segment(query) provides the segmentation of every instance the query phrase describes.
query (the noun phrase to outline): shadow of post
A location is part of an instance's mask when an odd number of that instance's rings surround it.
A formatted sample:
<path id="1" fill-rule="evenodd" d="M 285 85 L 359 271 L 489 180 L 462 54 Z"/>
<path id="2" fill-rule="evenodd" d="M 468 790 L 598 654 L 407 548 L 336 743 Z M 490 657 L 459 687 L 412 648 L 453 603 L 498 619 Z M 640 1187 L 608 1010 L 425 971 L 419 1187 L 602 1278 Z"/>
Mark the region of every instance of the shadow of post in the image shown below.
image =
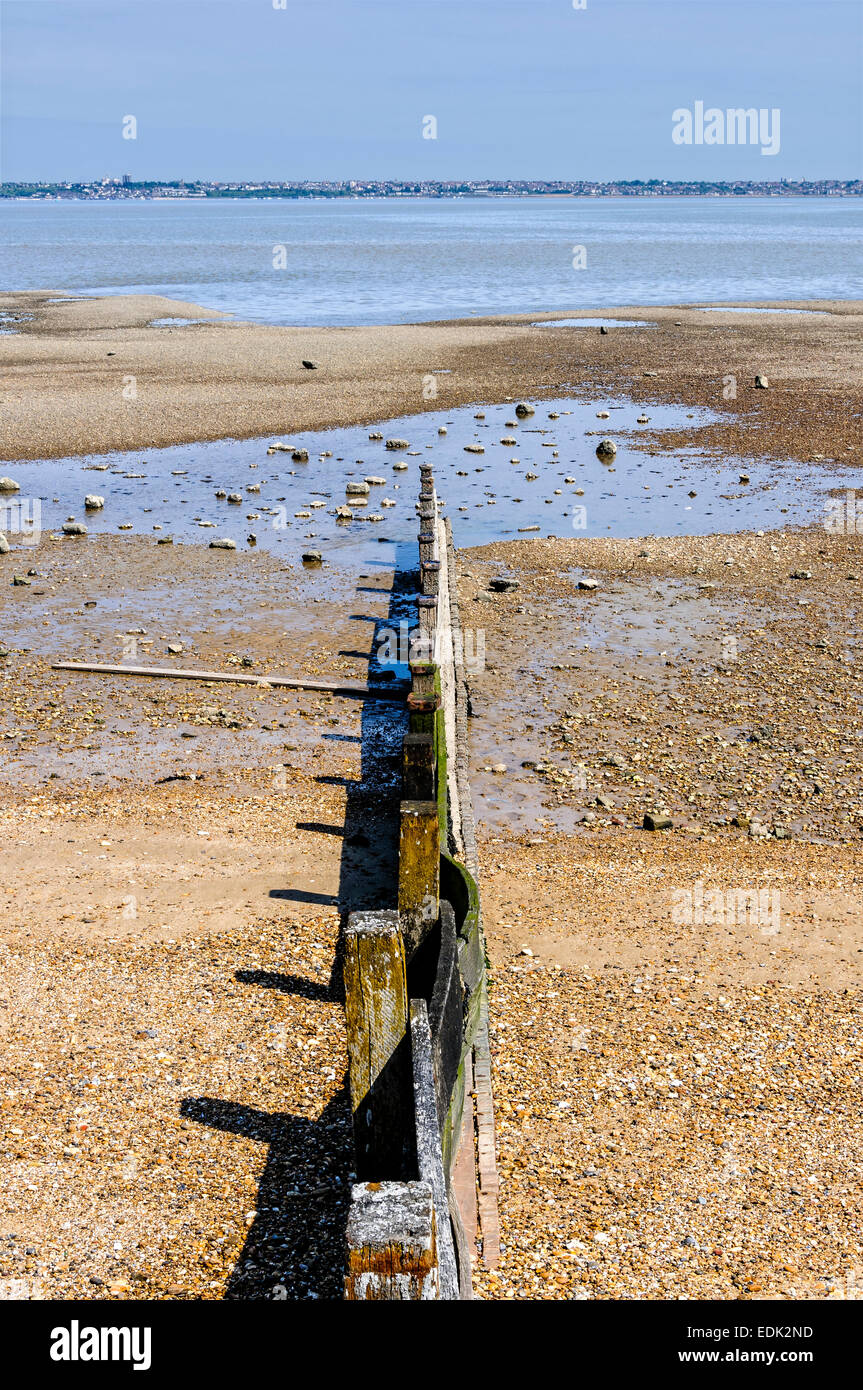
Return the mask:
<path id="1" fill-rule="evenodd" d="M 408 726 L 406 706 L 369 699 L 362 704 L 360 777 L 346 784 L 346 803 L 339 877 L 338 905 L 341 919 L 339 946 L 330 979 L 334 988 L 342 998 L 342 938 L 348 915 L 354 911 L 396 908 L 398 899 L 398 858 L 402 741 Z M 380 686 L 401 679 L 409 683 L 408 667 L 380 660 L 391 653 L 392 644 L 383 638 L 406 632 L 415 620 L 413 605 L 417 594 L 416 545 L 396 544 L 392 587 L 386 617 L 376 620 L 367 670 L 367 684 Z"/>
<path id="2" fill-rule="evenodd" d="M 346 1217 L 355 1165 L 349 1093 L 346 1082 L 317 1118 L 259 1111 L 253 1107 L 209 1097 L 189 1098 L 180 1107 L 184 1118 L 269 1145 L 259 1184 L 254 1219 L 225 1290 L 226 1300 L 342 1298 Z M 346 782 L 346 802 L 337 900 L 340 929 L 328 987 L 287 974 L 240 970 L 235 975 L 240 982 L 304 996 L 313 1000 L 344 1000 L 342 968 L 344 931 L 351 911 L 398 906 L 398 853 L 402 739 L 408 727 L 405 707 L 372 699 L 363 702 L 361 712 L 361 755 L 359 780 Z M 407 669 L 380 662 L 383 629 L 399 634 L 402 622 L 412 628 L 417 587 L 415 546 L 396 544 L 393 582 L 386 618 L 376 620 L 367 674 L 368 684 L 383 684 L 386 671 L 407 678 Z M 271 899 L 333 902 L 330 896 L 280 888 L 271 892 Z M 335 828 L 320 824 L 320 833 L 333 833 Z"/>
<path id="3" fill-rule="evenodd" d="M 184 1118 L 269 1145 L 266 1160 L 259 1182 L 254 1219 L 223 1296 L 228 1300 L 341 1299 L 344 1255 L 344 1236 L 353 1160 L 350 1107 L 344 1086 L 316 1119 L 261 1111 L 249 1106 L 207 1097 L 186 1099 L 180 1108 Z"/>

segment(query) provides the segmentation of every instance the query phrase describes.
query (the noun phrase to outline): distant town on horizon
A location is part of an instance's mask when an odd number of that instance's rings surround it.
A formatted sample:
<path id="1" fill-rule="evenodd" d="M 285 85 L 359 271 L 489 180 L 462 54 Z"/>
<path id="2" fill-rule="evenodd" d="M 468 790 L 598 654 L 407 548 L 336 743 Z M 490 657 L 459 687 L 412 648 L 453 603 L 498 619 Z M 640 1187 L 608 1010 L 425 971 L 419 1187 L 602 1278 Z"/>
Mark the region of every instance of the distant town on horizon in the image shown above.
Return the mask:
<path id="1" fill-rule="evenodd" d="M 746 197 L 863 196 L 863 179 L 841 180 L 836 179 L 755 181 L 749 180 L 514 180 L 313 180 L 287 181 L 133 180 L 130 174 L 80 181 L 0 182 L 0 198 L 71 199 L 250 198 L 473 197 L 541 196 L 550 197 L 594 197 L 741 196 Z"/>

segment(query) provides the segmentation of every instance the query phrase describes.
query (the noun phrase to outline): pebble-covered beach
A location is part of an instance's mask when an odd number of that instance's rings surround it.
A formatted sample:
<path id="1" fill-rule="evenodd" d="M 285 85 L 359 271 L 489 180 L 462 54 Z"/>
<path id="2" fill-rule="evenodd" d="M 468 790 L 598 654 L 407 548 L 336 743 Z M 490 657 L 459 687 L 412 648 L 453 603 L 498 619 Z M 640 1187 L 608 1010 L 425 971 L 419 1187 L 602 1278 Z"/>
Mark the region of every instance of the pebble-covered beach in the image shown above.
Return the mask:
<path id="1" fill-rule="evenodd" d="M 541 497 L 522 491 L 525 535 L 459 551 L 461 625 L 470 633 L 471 771 L 491 980 L 489 1008 L 500 1178 L 500 1268 L 475 1267 L 476 1295 L 490 1299 L 860 1298 L 860 963 L 863 950 L 863 712 L 859 703 L 863 537 L 842 481 L 860 463 L 859 305 L 819 305 L 829 318 L 748 319 L 683 309 L 610 311 L 659 323 L 651 329 L 532 328 L 526 320 L 401 327 L 385 349 L 381 330 L 281 330 L 212 323 L 165 331 L 146 327 L 153 306 L 89 300 L 83 309 L 60 305 L 2 344 L 12 363 L 2 471 L 25 486 L 26 460 L 119 448 L 116 403 L 99 396 L 86 445 L 68 427 L 95 403 L 108 351 L 143 371 L 166 350 L 177 369 L 132 416 L 135 450 L 194 439 L 206 405 L 209 435 L 262 436 L 261 452 L 291 431 L 420 412 L 422 373 L 446 359 L 444 408 L 529 399 L 544 429 L 550 401 L 594 399 L 584 456 L 610 493 L 621 479 L 595 460 L 597 409 L 615 396 L 714 411 L 719 419 L 621 435 L 619 445 L 674 473 L 683 508 L 688 451 L 736 463 L 729 487 L 746 495 L 737 460 L 804 468 L 845 506 L 842 527 L 790 525 L 782 512 L 726 535 L 549 535 Z M 267 687 L 268 675 L 363 684 L 376 631 L 405 601 L 389 548 L 352 562 L 316 535 L 322 566 L 271 550 L 157 542 L 150 519 L 127 534 L 48 535 L 0 555 L 0 673 L 3 689 L 0 818 L 9 853 L 0 941 L 3 1054 L 0 1287 L 9 1298 L 339 1298 L 345 1198 L 352 1171 L 338 944 L 344 911 L 391 897 L 398 740 L 393 719 L 355 701 Z M 147 680 L 50 670 L 67 659 L 192 667 L 254 676 L 251 685 Z M 270 379 L 287 343 L 299 362 L 278 402 Z M 33 397 L 48 354 L 58 360 L 55 396 Z M 446 501 L 457 533 L 460 471 L 446 474 Z M 6 311 L 39 312 L 38 297 L 5 297 Z M 482 437 L 472 414 L 458 453 Z M 736 400 L 721 394 L 728 373 L 740 381 Z M 25 403 L 38 400 L 28 436 Z M 87 492 L 108 486 L 88 472 Z"/>

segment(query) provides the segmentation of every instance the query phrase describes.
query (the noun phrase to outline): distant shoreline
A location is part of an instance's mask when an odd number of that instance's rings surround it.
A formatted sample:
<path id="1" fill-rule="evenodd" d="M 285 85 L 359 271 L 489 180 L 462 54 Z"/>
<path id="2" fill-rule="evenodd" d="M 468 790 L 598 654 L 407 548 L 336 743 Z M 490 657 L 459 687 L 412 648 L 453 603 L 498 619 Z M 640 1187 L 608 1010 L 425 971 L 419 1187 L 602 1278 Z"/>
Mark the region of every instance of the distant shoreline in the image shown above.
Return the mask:
<path id="1" fill-rule="evenodd" d="M 196 201 L 223 200 L 353 201 L 368 199 L 427 199 L 431 200 L 569 198 L 742 198 L 863 197 L 863 179 L 780 180 L 770 181 L 730 180 L 623 180 L 601 181 L 516 180 L 416 181 L 383 180 L 278 182 L 274 181 L 132 181 L 126 174 L 120 179 L 48 182 L 6 181 L 0 183 L 0 199 L 15 201 L 153 201 L 176 199 Z"/>

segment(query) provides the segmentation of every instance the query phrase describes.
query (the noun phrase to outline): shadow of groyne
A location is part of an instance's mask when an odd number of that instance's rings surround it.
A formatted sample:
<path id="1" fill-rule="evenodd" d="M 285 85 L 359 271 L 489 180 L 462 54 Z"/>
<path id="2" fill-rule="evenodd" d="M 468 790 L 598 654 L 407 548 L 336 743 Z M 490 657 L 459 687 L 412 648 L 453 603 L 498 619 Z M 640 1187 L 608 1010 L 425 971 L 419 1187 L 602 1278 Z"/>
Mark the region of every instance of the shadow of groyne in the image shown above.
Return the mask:
<path id="1" fill-rule="evenodd" d="M 185 1118 L 268 1146 L 255 1203 L 255 1215 L 224 1292 L 227 1300 L 342 1299 L 345 1230 L 355 1161 L 347 1078 L 317 1118 L 265 1111 L 212 1097 L 188 1098 L 180 1108 Z M 407 713 L 402 703 L 368 699 L 361 702 L 360 773 L 356 780 L 321 778 L 320 782 L 344 784 L 346 800 L 343 826 L 303 821 L 301 829 L 342 839 L 337 896 L 287 886 L 271 891 L 271 900 L 337 905 L 341 927 L 327 985 L 279 971 L 238 970 L 235 978 L 243 985 L 295 994 L 314 1002 L 343 1002 L 342 960 L 344 932 L 349 914 L 358 910 L 397 906 L 399 817 L 402 741 L 407 728 Z M 394 562 L 371 562 L 394 572 L 386 617 L 354 616 L 366 626 L 371 646 L 365 657 L 369 687 L 391 687 L 408 678 L 408 668 L 393 664 L 386 633 L 407 631 L 417 594 L 416 545 L 396 544 Z M 386 593 L 386 589 L 358 587 L 358 592 Z"/>

